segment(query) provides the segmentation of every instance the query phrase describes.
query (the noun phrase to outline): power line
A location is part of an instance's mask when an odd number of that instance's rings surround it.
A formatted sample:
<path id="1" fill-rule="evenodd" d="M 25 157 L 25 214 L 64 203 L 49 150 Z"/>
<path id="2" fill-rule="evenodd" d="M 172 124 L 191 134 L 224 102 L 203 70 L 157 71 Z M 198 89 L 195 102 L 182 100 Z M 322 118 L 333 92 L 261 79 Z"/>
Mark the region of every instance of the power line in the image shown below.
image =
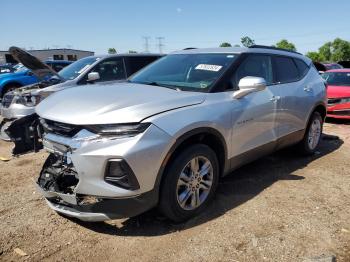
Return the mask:
<path id="1" fill-rule="evenodd" d="M 156 37 L 157 41 L 158 39 L 158 44 L 157 44 L 159 51 L 159 53 L 162 53 L 164 45 L 162 42 L 165 38 L 163 37 Z"/>
<path id="2" fill-rule="evenodd" d="M 144 36 L 142 37 L 144 40 L 144 49 L 145 51 L 143 52 L 148 53 L 149 53 L 149 41 L 150 37 L 148 36 Z"/>

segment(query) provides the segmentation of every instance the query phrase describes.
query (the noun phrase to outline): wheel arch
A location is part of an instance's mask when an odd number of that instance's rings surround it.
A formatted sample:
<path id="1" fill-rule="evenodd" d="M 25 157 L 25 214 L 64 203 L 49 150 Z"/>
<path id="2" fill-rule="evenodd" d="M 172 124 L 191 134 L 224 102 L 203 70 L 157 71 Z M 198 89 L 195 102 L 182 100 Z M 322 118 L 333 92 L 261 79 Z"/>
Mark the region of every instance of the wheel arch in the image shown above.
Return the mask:
<path id="1" fill-rule="evenodd" d="M 323 120 L 324 121 L 326 117 L 327 111 L 327 107 L 325 103 L 323 102 L 320 102 L 316 103 L 310 112 L 307 119 L 304 130 L 304 136 L 306 131 L 306 130 L 312 116 L 315 111 L 316 113 L 316 111 L 320 113 Z"/>
<path id="2" fill-rule="evenodd" d="M 162 180 L 169 164 L 181 151 L 189 146 L 194 144 L 201 143 L 206 145 L 210 147 L 216 154 L 218 158 L 220 171 L 220 177 L 224 172 L 228 163 L 227 158 L 227 145 L 225 141 L 224 136 L 217 130 L 213 128 L 209 127 L 200 127 L 189 131 L 181 135 L 175 142 L 171 147 L 164 159 L 158 172 L 156 180 L 155 187 L 159 190 Z"/>

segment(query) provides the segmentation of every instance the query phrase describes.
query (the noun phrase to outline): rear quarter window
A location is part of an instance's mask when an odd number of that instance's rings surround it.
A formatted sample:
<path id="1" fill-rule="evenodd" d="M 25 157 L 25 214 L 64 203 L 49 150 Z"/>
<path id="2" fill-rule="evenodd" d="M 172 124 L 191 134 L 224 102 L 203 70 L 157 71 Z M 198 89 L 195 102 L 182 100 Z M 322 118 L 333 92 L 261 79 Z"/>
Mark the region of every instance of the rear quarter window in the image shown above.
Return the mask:
<path id="1" fill-rule="evenodd" d="M 279 83 L 285 83 L 298 81 L 300 79 L 299 75 L 299 71 L 295 63 L 292 58 L 288 57 L 283 57 L 278 56 L 274 57 L 274 58 L 276 77 L 276 81 Z"/>
<path id="2" fill-rule="evenodd" d="M 306 75 L 309 70 L 309 66 L 303 61 L 299 59 L 296 59 L 295 57 L 294 61 L 296 65 L 299 72 L 300 79 L 301 78 L 302 78 Z"/>

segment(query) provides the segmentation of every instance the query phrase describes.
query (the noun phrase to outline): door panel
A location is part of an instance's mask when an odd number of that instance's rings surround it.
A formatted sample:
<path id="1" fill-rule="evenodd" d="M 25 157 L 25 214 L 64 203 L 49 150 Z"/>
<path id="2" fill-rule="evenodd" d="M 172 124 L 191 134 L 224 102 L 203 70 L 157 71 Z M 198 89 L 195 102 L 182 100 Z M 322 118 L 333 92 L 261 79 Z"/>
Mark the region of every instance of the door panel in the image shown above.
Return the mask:
<path id="1" fill-rule="evenodd" d="M 250 94 L 234 102 L 233 113 L 232 149 L 233 155 L 237 155 L 242 154 L 259 147 L 276 141 L 275 125 L 276 111 L 277 111 L 278 101 L 270 101 L 275 96 L 274 87 L 267 87 L 265 90 Z"/>
<path id="2" fill-rule="evenodd" d="M 268 85 L 266 89 L 258 92 L 252 93 L 240 99 L 236 99 L 233 103 L 232 140 L 232 148 L 233 156 L 237 156 L 248 152 L 269 144 L 273 145 L 276 140 L 275 124 L 276 114 L 279 104 L 279 98 L 276 92 L 276 85 L 270 85 L 273 81 L 272 61 L 270 55 L 254 54 L 250 54 L 242 63 L 236 71 L 232 79 L 232 84 L 238 89 L 239 80 L 244 77 L 249 76 L 263 77 L 266 81 Z"/>
<path id="3" fill-rule="evenodd" d="M 282 97 L 280 103 L 280 107 L 278 111 L 278 116 L 276 120 L 276 129 L 277 137 L 280 138 L 297 131 L 299 131 L 305 128 L 305 118 L 306 120 L 313 104 L 313 91 L 312 87 L 308 85 L 309 81 L 309 77 L 303 73 L 298 71 L 298 68 L 292 58 L 286 57 L 274 57 L 274 64 L 276 68 L 276 77 L 278 82 L 281 82 L 276 90 L 278 96 Z"/>

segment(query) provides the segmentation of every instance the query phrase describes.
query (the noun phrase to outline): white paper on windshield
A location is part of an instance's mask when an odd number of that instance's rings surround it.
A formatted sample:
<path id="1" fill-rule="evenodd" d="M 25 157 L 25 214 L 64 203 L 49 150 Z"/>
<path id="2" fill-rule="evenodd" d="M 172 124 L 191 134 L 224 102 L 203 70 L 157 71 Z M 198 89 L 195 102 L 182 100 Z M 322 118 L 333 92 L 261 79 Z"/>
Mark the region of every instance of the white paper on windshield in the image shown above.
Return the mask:
<path id="1" fill-rule="evenodd" d="M 82 69 L 78 71 L 78 74 L 80 74 L 86 70 L 90 65 L 91 64 L 86 64 L 88 65 L 85 65 Z"/>
<path id="2" fill-rule="evenodd" d="M 203 64 L 199 64 L 194 68 L 197 70 L 202 70 L 211 71 L 218 72 L 222 67 L 223 66 L 217 65 Z"/>

